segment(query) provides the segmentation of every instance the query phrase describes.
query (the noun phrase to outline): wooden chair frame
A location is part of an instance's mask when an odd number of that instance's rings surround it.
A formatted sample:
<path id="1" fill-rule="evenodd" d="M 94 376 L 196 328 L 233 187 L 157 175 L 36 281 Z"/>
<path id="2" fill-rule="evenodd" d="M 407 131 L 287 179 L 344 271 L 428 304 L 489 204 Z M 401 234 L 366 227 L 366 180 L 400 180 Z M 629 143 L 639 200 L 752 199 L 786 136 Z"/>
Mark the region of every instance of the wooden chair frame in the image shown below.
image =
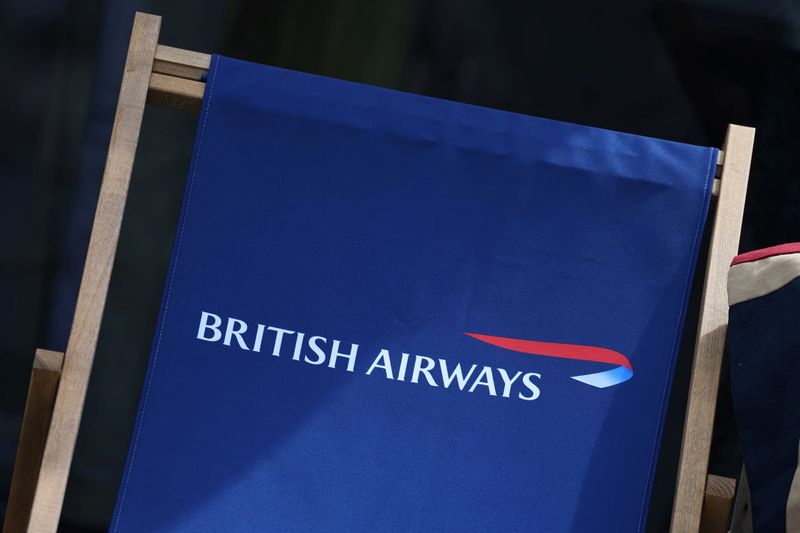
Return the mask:
<path id="1" fill-rule="evenodd" d="M 5 532 L 25 531 L 54 533 L 57 528 L 95 352 L 113 264 L 145 105 L 150 104 L 186 111 L 199 112 L 211 56 L 158 44 L 161 17 L 137 12 L 134 21 L 102 183 L 66 353 L 36 350 L 4 527 Z M 713 193 L 716 198 L 716 209 L 708 214 L 713 218 L 700 313 L 671 526 L 673 533 L 699 532 L 702 518 L 704 531 L 725 531 L 733 497 L 733 480 L 707 475 L 712 430 L 728 317 L 726 283 L 728 267 L 738 248 L 754 135 L 754 129 L 730 124 L 719 160 Z"/>

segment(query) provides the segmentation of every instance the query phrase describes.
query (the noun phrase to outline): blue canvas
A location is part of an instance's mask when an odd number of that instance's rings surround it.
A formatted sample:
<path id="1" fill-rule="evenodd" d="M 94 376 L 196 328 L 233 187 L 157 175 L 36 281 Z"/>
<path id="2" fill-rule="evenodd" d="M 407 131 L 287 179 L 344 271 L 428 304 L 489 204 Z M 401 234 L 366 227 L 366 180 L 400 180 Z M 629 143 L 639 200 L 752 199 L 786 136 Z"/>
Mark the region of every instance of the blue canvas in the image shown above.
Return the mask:
<path id="1" fill-rule="evenodd" d="M 563 123 L 413 95 L 214 56 L 211 64 L 185 195 L 141 402 L 111 531 L 638 531 L 643 530 L 672 371 L 711 190 L 717 150 Z"/>

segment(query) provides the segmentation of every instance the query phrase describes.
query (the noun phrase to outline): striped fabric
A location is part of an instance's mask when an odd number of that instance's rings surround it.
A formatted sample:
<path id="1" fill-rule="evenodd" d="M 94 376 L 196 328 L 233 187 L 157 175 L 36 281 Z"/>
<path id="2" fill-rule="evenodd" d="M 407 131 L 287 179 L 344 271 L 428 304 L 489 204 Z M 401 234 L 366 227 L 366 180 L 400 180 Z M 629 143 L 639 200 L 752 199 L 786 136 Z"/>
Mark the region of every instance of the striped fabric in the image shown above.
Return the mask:
<path id="1" fill-rule="evenodd" d="M 773 531 L 800 532 L 800 402 L 800 298 L 800 243 L 792 243 L 747 253 L 736 257 L 729 272 L 728 285 L 729 302 L 731 306 L 728 339 L 734 405 L 741 438 L 752 499 L 753 526 L 755 531 Z"/>

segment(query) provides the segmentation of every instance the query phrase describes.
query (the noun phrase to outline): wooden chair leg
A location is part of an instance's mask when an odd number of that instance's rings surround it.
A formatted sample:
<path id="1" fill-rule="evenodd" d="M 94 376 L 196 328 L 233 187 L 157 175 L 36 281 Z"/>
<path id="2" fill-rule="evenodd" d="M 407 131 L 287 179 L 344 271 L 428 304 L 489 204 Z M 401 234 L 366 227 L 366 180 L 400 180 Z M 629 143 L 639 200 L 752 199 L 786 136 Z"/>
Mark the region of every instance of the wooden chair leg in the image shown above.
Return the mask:
<path id="1" fill-rule="evenodd" d="M 64 353 L 41 349 L 37 349 L 35 354 L 14 468 L 8 504 L 4 520 L 3 533 L 25 532 L 27 528 L 40 469 L 41 463 L 51 419 L 56 394 L 61 375 Z"/>

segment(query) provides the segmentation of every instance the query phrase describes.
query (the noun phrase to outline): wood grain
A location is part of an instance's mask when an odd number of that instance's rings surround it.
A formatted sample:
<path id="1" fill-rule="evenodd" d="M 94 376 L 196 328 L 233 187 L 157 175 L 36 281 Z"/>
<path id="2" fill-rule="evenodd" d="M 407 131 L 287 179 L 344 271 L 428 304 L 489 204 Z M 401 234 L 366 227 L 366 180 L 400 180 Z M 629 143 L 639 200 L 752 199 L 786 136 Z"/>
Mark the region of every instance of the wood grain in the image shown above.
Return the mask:
<path id="1" fill-rule="evenodd" d="M 725 152 L 716 211 L 714 217 L 706 270 L 686 415 L 672 519 L 671 531 L 675 533 L 696 533 L 700 527 L 701 516 L 720 373 L 728 321 L 727 276 L 729 266 L 738 249 L 755 129 L 730 124 L 724 148 Z"/>
<path id="2" fill-rule="evenodd" d="M 35 355 L 15 461 L 9 497 L 3 527 L 3 533 L 13 533 L 24 532 L 28 525 L 35 491 L 38 481 L 41 462 L 51 420 L 52 412 L 60 378 L 63 353 L 37 349 Z"/>
<path id="3" fill-rule="evenodd" d="M 205 81 L 211 61 L 211 55 L 162 45 L 157 46 L 147 103 L 163 107 L 184 111 L 199 113 L 205 88 Z"/>
<path id="4" fill-rule="evenodd" d="M 727 533 L 734 501 L 736 486 L 736 480 L 731 478 L 719 476 L 711 474 L 708 478 L 702 510 L 702 515 L 700 529 L 700 533 Z"/>
<path id="5" fill-rule="evenodd" d="M 177 110 L 199 113 L 206 85 L 205 83 L 188 79 L 161 74 L 154 72 L 151 77 L 147 103 Z"/>
<path id="6" fill-rule="evenodd" d="M 105 168 L 71 330 L 65 355 L 63 368 L 41 466 L 38 485 L 34 497 L 28 531 L 52 533 L 56 531 L 62 507 L 65 490 L 94 356 L 116 250 L 123 213 L 159 34 L 161 17 L 137 13 L 134 21 Z"/>
<path id="7" fill-rule="evenodd" d="M 35 353 L 33 365 L 34 369 L 39 369 L 55 371 L 60 375 L 63 365 L 64 356 L 63 352 L 60 352 L 43 349 L 37 349 Z"/>
<path id="8" fill-rule="evenodd" d="M 164 45 L 158 45 L 156 50 L 153 68 L 153 72 L 196 81 L 203 81 L 208 72 L 211 61 L 211 55 L 177 48 Z"/>

